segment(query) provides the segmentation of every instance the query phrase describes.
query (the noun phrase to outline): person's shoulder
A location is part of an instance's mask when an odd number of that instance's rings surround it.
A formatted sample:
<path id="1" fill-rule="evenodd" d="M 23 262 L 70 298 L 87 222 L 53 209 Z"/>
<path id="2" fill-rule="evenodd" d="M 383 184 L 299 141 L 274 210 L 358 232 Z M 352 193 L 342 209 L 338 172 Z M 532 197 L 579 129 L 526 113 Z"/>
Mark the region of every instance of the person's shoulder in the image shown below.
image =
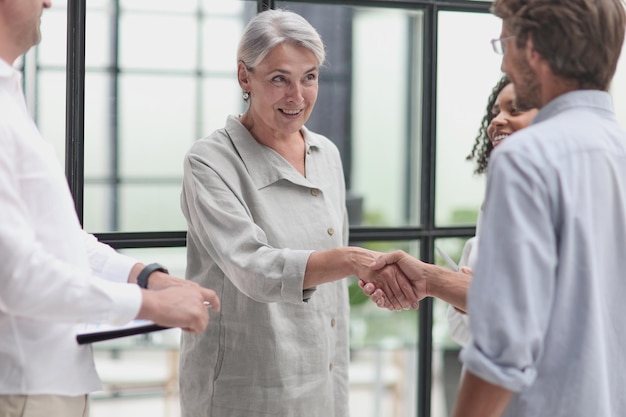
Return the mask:
<path id="1" fill-rule="evenodd" d="M 213 131 L 211 133 L 196 140 L 192 143 L 187 154 L 202 153 L 209 151 L 211 154 L 216 152 L 220 153 L 228 149 L 232 148 L 231 139 L 232 132 L 229 131 L 230 119 L 230 115 L 229 118 L 224 126 Z"/>
<path id="2" fill-rule="evenodd" d="M 515 153 L 519 155 L 526 155 L 534 159 L 555 158 L 559 159 L 578 153 L 591 152 L 611 146 L 615 141 L 626 142 L 626 130 L 617 122 L 613 112 L 595 110 L 588 107 L 574 107 L 564 110 L 550 117 L 532 124 L 528 127 L 517 132 L 508 139 L 509 143 L 504 143 L 502 147 L 503 151 Z"/>

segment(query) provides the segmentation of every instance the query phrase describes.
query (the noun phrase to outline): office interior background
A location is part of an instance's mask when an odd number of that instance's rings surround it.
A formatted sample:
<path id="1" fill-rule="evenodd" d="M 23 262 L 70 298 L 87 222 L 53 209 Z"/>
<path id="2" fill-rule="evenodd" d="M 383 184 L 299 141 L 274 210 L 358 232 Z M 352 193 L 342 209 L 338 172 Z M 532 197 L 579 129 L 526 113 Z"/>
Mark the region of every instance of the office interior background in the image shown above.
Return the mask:
<path id="1" fill-rule="evenodd" d="M 402 249 L 428 262 L 442 263 L 433 250 L 438 245 L 458 260 L 464 241 L 474 234 L 476 217 L 485 190 L 485 177 L 473 175 L 474 163 L 466 160 L 483 117 L 488 96 L 500 76 L 500 57 L 493 52 L 489 40 L 500 35 L 500 21 L 489 13 L 490 2 L 465 0 L 321 0 L 317 1 L 179 0 L 56 0 L 42 18 L 43 41 L 15 64 L 24 72 L 24 85 L 29 107 L 44 137 L 53 143 L 63 163 L 83 226 L 102 240 L 145 262 L 160 261 L 181 278 L 185 268 L 185 222 L 179 206 L 183 156 L 194 141 L 223 126 L 228 114 L 241 114 L 245 108 L 236 79 L 236 46 L 247 21 L 262 8 L 285 8 L 301 14 L 319 30 L 327 48 L 327 61 L 321 72 L 318 102 L 307 127 L 332 139 L 341 151 L 345 170 L 351 226 L 351 243 L 383 251 Z M 449 337 L 445 314 L 447 306 L 437 300 L 425 299 L 418 311 L 392 312 L 378 309 L 364 297 L 351 278 L 351 414 L 367 417 L 447 417 L 456 393 L 459 375 L 458 347 Z M 92 397 L 92 416 L 177 416 L 177 357 L 178 333 L 174 330 L 95 344 L 93 348 L 106 389 Z M 611 90 L 618 116 L 626 123 L 626 81 L 626 68 L 621 64 Z"/>

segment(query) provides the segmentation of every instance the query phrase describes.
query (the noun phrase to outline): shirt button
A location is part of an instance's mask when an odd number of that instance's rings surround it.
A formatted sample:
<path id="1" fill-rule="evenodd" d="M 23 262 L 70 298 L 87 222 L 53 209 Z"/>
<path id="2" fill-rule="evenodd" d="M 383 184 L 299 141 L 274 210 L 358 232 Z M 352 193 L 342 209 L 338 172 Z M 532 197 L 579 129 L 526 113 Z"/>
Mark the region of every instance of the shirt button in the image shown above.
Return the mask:
<path id="1" fill-rule="evenodd" d="M 311 189 L 311 195 L 313 196 L 317 196 L 319 194 L 319 190 L 317 189 Z"/>
<path id="2" fill-rule="evenodd" d="M 329 228 L 327 231 L 328 234 L 332 236 L 334 234 L 334 230 L 333 228 Z"/>
<path id="3" fill-rule="evenodd" d="M 333 369 L 333 365 L 331 362 L 329 366 L 329 371 L 332 371 Z"/>
<path id="4" fill-rule="evenodd" d="M 333 319 L 331 319 L 331 327 L 334 327 L 336 323 L 336 321 L 333 317 Z"/>
<path id="5" fill-rule="evenodd" d="M 309 148 L 308 147 L 306 153 L 310 155 L 311 153 L 311 149 Z"/>

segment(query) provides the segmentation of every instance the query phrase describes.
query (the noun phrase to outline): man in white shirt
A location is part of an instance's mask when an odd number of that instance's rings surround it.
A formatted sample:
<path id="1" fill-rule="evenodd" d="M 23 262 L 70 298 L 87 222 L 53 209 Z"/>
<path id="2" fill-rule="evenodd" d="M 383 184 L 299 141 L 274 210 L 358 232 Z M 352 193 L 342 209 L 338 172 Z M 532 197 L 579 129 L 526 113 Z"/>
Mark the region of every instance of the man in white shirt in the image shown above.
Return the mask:
<path id="1" fill-rule="evenodd" d="M 161 325 L 197 333 L 206 329 L 209 319 L 206 303 L 219 310 L 219 300 L 215 293 L 194 283 L 170 276 L 159 264 L 144 265 L 113 250 L 82 230 L 62 169 L 56 160 L 51 146 L 43 140 L 27 111 L 21 85 L 21 74 L 12 67 L 14 61 L 40 40 L 40 17 L 43 10 L 51 5 L 48 0 L 0 0 L 0 316 L 0 417 L 80 417 L 88 414 L 87 394 L 101 387 L 89 346 L 79 346 L 75 340 L 77 322 L 125 323 L 135 318 L 151 320 Z"/>

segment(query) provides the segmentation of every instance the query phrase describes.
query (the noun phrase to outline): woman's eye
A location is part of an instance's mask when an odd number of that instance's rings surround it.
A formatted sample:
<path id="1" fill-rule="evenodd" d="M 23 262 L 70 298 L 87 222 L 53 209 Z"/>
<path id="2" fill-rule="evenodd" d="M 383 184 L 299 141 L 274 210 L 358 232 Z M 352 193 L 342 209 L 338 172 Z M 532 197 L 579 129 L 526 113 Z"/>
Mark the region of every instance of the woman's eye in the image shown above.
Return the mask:
<path id="1" fill-rule="evenodd" d="M 316 74 L 307 74 L 306 79 L 308 81 L 312 81 L 316 80 L 317 77 Z"/>
<path id="2" fill-rule="evenodd" d="M 272 78 L 272 82 L 284 82 L 285 80 L 286 79 L 282 76 L 276 76 Z"/>

